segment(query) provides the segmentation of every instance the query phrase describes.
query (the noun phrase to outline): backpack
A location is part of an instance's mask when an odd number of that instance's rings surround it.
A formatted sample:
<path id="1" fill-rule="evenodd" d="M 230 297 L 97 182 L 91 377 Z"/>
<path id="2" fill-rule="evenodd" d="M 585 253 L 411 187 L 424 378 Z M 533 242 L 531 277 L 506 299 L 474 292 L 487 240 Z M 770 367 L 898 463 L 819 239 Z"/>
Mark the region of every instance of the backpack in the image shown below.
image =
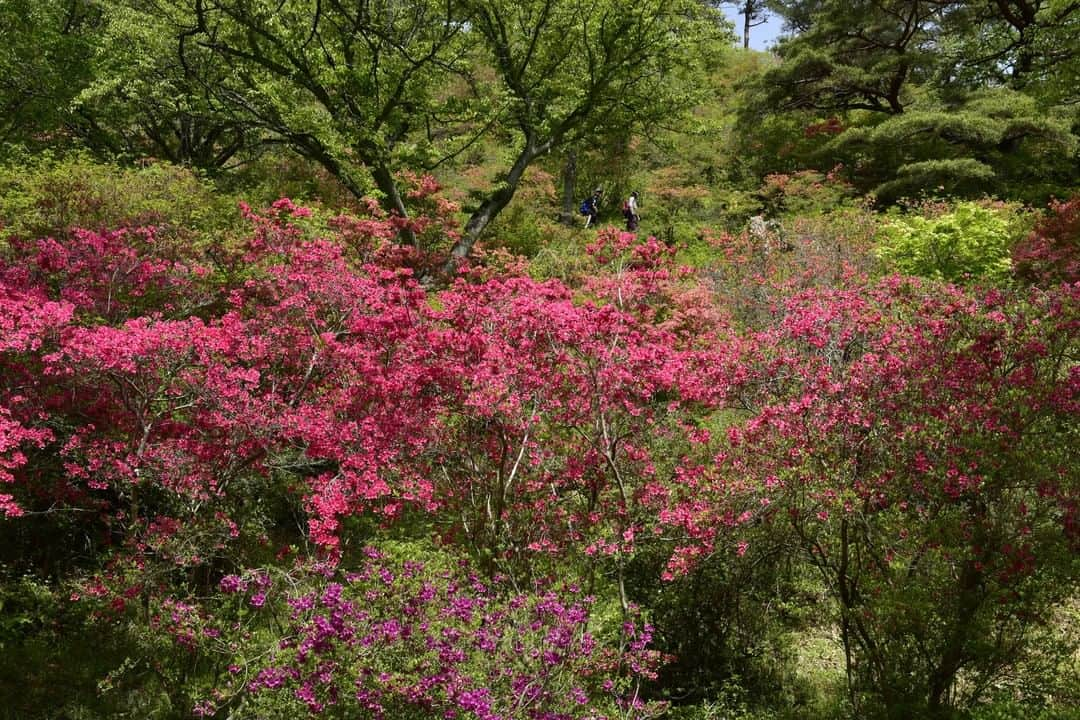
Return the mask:
<path id="1" fill-rule="evenodd" d="M 627 199 L 623 204 L 622 209 L 622 213 L 625 217 L 629 218 L 631 216 L 632 212 L 630 208 L 629 202 Z"/>
<path id="2" fill-rule="evenodd" d="M 581 202 L 579 212 L 583 215 L 590 215 L 592 212 L 592 205 L 591 198 L 587 198 Z"/>

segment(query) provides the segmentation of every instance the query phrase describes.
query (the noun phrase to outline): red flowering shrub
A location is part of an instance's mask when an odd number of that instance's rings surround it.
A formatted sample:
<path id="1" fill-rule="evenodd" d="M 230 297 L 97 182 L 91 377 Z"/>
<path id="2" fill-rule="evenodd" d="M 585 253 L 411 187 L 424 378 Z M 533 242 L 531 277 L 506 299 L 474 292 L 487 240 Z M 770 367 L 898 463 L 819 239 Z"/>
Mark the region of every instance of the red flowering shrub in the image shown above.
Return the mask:
<path id="1" fill-rule="evenodd" d="M 73 308 L 70 303 L 48 301 L 44 293 L 36 288 L 26 288 L 18 273 L 0 273 L 0 374 L 4 379 L 0 387 L 0 512 L 9 517 L 23 515 L 23 508 L 11 494 L 3 491 L 6 485 L 18 481 L 16 474 L 28 461 L 26 451 L 30 448 L 42 448 L 56 437 L 48 425 L 49 414 L 34 396 L 33 388 L 41 383 L 39 363 L 31 361 L 48 347 L 72 318 Z"/>
<path id="2" fill-rule="evenodd" d="M 1080 373 L 1068 359 L 1079 346 L 1078 287 L 1014 297 L 995 291 L 976 297 L 955 289 L 891 277 L 876 286 L 850 290 L 811 290 L 789 297 L 773 325 L 755 336 L 741 362 L 748 369 L 732 393 L 752 411 L 748 420 L 732 425 L 714 464 L 665 518 L 694 540 L 675 553 L 669 569 L 679 573 L 722 543 L 741 551 L 739 526 L 763 522 L 795 537 L 835 598 L 854 702 L 868 712 L 875 701 L 892 708 L 974 703 L 985 684 L 1025 650 L 1022 626 L 1066 597 L 1080 542 L 1080 481 L 1069 451 L 1080 397 Z"/>
<path id="3" fill-rule="evenodd" d="M 1060 283 L 1075 283 L 1080 281 L 1080 195 L 1065 202 L 1053 202 L 1050 207 L 1050 216 L 1042 220 L 1028 236 L 1014 247 L 1012 257 L 1014 271 L 1017 277 L 1028 283 L 1044 286 Z"/>

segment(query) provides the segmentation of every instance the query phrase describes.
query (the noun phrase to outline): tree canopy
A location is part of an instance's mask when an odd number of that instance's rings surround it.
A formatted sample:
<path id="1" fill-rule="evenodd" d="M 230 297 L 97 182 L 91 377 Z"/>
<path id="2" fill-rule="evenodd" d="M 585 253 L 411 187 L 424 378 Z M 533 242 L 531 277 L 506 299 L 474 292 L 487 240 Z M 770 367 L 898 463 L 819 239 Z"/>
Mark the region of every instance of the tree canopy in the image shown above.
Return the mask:
<path id="1" fill-rule="evenodd" d="M 853 178 L 888 202 L 930 186 L 968 195 L 1002 191 L 1005 186 L 1029 186 L 1036 190 L 1029 197 L 1044 197 L 1066 184 L 1077 168 L 1076 91 L 1064 89 L 1075 70 L 1077 47 L 1066 38 L 1075 34 L 1080 10 L 1076 3 L 1004 2 L 974 3 L 876 0 L 867 2 L 785 2 L 774 5 L 792 33 L 777 46 L 782 62 L 755 81 L 755 102 L 748 106 L 745 123 L 758 123 L 764 114 L 802 113 L 808 125 L 835 116 L 843 119 L 833 138 L 814 147 L 816 165 L 825 168 L 844 163 Z"/>

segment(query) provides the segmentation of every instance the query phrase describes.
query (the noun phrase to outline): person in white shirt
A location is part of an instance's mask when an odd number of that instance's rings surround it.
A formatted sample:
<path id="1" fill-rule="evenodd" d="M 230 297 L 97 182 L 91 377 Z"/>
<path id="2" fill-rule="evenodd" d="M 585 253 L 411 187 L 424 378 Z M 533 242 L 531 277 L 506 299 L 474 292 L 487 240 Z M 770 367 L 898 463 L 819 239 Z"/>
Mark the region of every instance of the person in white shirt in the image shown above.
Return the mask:
<path id="1" fill-rule="evenodd" d="M 632 232 L 636 231 L 639 223 L 638 206 L 638 192 L 633 190 L 624 205 L 624 213 L 627 223 L 627 231 Z"/>

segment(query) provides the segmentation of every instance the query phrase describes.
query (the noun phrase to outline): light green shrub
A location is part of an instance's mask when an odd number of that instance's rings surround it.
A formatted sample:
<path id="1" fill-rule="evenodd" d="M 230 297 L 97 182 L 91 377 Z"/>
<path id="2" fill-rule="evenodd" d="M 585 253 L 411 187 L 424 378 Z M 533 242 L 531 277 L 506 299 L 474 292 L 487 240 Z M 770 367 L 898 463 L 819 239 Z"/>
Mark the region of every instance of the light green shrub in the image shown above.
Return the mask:
<path id="1" fill-rule="evenodd" d="M 1026 218 L 1008 206 L 995 206 L 973 202 L 960 202 L 947 212 L 929 216 L 917 214 L 896 215 L 884 223 L 878 235 L 877 255 L 890 269 L 907 274 L 954 282 L 983 278 L 999 282 L 1008 275 L 1010 267 L 1010 250 L 1013 243 L 1021 237 L 1026 227 Z"/>
<path id="2" fill-rule="evenodd" d="M 28 238 L 63 235 L 73 227 L 101 230 L 128 226 L 155 225 L 169 232 L 174 230 L 191 234 L 221 232 L 242 222 L 235 197 L 222 193 L 213 184 L 186 168 L 163 163 L 134 167 L 122 167 L 98 162 L 81 155 L 60 158 L 45 155 L 0 166 L 0 237 L 14 236 Z"/>

